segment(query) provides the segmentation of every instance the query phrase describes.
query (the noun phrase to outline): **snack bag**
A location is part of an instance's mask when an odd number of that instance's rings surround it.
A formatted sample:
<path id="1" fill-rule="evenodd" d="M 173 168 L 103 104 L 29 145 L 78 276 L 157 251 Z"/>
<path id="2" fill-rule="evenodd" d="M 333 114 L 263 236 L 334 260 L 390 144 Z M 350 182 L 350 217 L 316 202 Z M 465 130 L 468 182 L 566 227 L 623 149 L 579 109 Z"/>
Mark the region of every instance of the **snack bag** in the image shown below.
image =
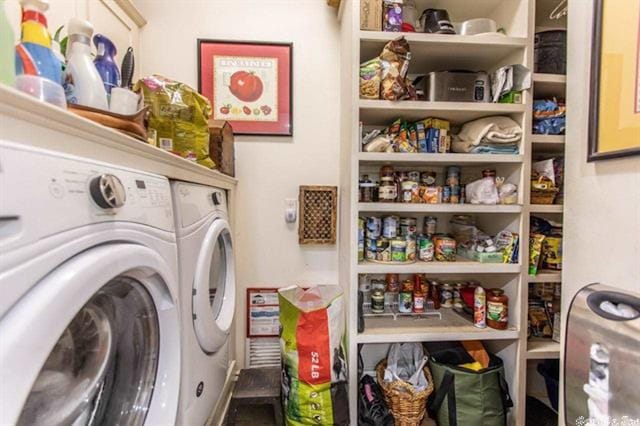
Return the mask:
<path id="1" fill-rule="evenodd" d="M 386 44 L 380 56 L 382 68 L 382 91 L 381 98 L 387 100 L 401 100 L 405 98 L 407 94 L 407 87 L 405 78 L 408 70 L 409 63 L 411 56 L 409 44 L 403 36 L 395 40 L 390 41 Z"/>
<path id="2" fill-rule="evenodd" d="M 134 91 L 141 93 L 144 100 L 145 106 L 149 107 L 150 114 L 149 121 L 149 133 L 160 148 L 171 152 L 184 158 L 197 162 L 206 167 L 213 168 L 216 164 L 209 158 L 209 136 L 208 119 L 211 114 L 211 107 L 210 102 L 196 91 L 185 84 L 157 75 L 153 75 L 138 81 L 134 87 Z"/>
<path id="3" fill-rule="evenodd" d="M 360 64 L 360 98 L 365 99 L 379 99 L 380 95 L 381 71 L 381 62 L 379 58 L 375 58 Z"/>
<path id="4" fill-rule="evenodd" d="M 545 236 L 541 234 L 534 234 L 536 233 L 530 235 L 530 241 L 529 264 L 529 275 L 534 276 L 537 274 L 538 267 L 540 260 L 542 249 L 542 244 Z"/>
<path id="5" fill-rule="evenodd" d="M 282 395 L 286 425 L 312 425 L 316 426 L 349 425 L 348 391 L 345 334 L 345 325 L 342 290 L 339 286 L 324 285 L 311 288 L 307 290 L 294 286 L 279 290 L 279 297 L 281 332 L 280 338 L 283 368 L 282 381 Z"/>

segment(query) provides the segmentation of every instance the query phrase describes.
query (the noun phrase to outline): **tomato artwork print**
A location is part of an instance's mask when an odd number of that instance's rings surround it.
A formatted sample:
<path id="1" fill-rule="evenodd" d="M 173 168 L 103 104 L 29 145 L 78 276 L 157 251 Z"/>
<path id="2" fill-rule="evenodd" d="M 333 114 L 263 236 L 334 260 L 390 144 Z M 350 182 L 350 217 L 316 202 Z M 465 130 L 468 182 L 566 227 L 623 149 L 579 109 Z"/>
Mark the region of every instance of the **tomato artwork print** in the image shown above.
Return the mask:
<path id="1" fill-rule="evenodd" d="M 232 94 L 242 101 L 247 102 L 253 102 L 260 98 L 263 92 L 263 83 L 259 76 L 253 73 L 245 71 L 237 71 L 231 77 L 231 82 L 229 88 Z"/>
<path id="2" fill-rule="evenodd" d="M 291 136 L 293 111 L 292 92 L 292 43 L 251 42 L 198 39 L 198 90 L 212 102 L 212 119 L 229 121 L 236 135 L 258 135 Z"/>
<path id="3" fill-rule="evenodd" d="M 214 119 L 219 120 L 248 121 L 255 121 L 272 122 L 277 120 L 278 102 L 277 98 L 278 64 L 277 58 L 242 57 L 228 56 L 213 56 L 215 73 L 213 74 L 214 102 L 218 107 L 214 109 Z"/>

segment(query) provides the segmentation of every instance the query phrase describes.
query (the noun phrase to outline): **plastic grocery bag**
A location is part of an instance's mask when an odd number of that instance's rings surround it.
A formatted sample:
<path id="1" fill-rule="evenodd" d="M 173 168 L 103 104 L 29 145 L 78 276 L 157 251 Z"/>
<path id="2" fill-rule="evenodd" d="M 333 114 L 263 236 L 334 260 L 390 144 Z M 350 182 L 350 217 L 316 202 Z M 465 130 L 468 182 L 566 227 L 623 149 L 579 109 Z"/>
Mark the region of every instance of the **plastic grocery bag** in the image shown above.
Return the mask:
<path id="1" fill-rule="evenodd" d="M 283 364 L 282 391 L 285 421 L 287 425 L 347 425 L 349 421 L 347 372 L 345 337 L 345 325 L 342 290 L 339 286 L 315 286 L 307 290 L 294 286 L 279 290 L 280 318 L 281 327 L 280 338 Z"/>
<path id="2" fill-rule="evenodd" d="M 153 75 L 139 80 L 134 87 L 134 91 L 142 93 L 145 105 L 149 108 L 149 136 L 158 147 L 190 160 L 195 161 L 206 167 L 213 168 L 216 164 L 209 158 L 209 136 L 208 119 L 211 113 L 211 106 L 209 100 L 187 85 L 158 75 Z"/>
<path id="3" fill-rule="evenodd" d="M 421 391 L 427 388 L 428 384 L 423 369 L 427 361 L 421 343 L 395 343 L 390 347 L 387 359 L 387 367 L 385 371 L 384 378 L 386 382 L 401 380 L 409 383 L 413 385 L 416 391 Z"/>

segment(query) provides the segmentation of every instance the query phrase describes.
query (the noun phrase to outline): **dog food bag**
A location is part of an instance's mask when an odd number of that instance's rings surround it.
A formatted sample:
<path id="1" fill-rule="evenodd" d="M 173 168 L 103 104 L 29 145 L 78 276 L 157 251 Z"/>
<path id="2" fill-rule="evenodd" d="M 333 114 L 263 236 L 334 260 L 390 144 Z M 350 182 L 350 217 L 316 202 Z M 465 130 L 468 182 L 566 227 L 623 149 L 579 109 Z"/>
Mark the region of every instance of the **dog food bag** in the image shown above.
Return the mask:
<path id="1" fill-rule="evenodd" d="M 294 286 L 279 290 L 280 319 L 281 327 L 280 339 L 283 365 L 282 388 L 285 421 L 287 425 L 349 425 L 348 391 L 346 354 L 344 300 L 340 286 L 323 285 L 312 287 L 307 290 Z"/>
<path id="2" fill-rule="evenodd" d="M 206 167 L 213 168 L 216 164 L 209 158 L 209 136 L 208 119 L 211 114 L 211 106 L 209 100 L 187 85 L 158 75 L 154 75 L 139 80 L 135 85 L 134 90 L 142 94 L 145 106 L 149 107 L 149 135 L 157 146 L 189 160 L 197 162 Z"/>

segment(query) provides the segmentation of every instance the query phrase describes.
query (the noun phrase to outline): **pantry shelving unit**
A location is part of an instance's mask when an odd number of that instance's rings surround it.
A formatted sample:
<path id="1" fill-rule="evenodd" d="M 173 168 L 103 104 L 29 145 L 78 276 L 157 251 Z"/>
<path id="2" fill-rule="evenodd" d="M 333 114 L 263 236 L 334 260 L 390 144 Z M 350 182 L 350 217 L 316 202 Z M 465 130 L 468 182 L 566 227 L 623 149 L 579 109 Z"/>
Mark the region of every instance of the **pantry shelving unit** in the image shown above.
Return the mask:
<path id="1" fill-rule="evenodd" d="M 527 342 L 526 353 L 527 364 L 523 371 L 526 375 L 526 386 L 525 395 L 532 395 L 550 406 L 542 380 L 535 368 L 538 362 L 548 359 L 560 359 L 562 356 L 560 343 L 547 339 L 533 337 Z M 554 98 L 566 100 L 566 75 L 533 73 L 533 99 L 549 99 Z M 566 139 L 564 135 L 545 135 L 529 134 L 532 145 L 531 157 L 528 161 L 564 156 Z M 567 17 L 557 20 L 549 20 L 549 13 L 558 5 L 558 0 L 534 0 L 535 14 L 535 32 L 567 28 Z M 530 216 L 534 215 L 562 223 L 563 219 L 563 205 L 554 204 L 550 205 L 538 205 L 528 203 L 527 209 Z M 540 270 L 535 276 L 528 276 L 529 283 L 562 283 L 562 271 Z M 528 291 L 525 295 L 525 301 L 528 306 Z M 531 127 L 527 130 L 531 132 Z"/>
<path id="2" fill-rule="evenodd" d="M 515 405 L 509 416 L 509 425 L 524 425 L 527 354 L 527 330 L 528 250 L 529 214 L 535 208 L 529 205 L 529 179 L 531 167 L 532 138 L 530 134 L 532 93 L 524 93 L 522 104 L 365 100 L 359 98 L 358 76 L 359 64 L 378 55 L 387 42 L 400 36 L 396 33 L 360 30 L 360 0 L 343 0 L 341 8 L 341 74 L 340 225 L 340 276 L 348 303 L 348 346 L 351 423 L 357 425 L 358 352 L 361 347 L 365 371 L 371 371 L 392 342 L 479 340 L 504 360 L 510 389 Z M 486 264 L 458 257 L 456 262 L 416 262 L 411 264 L 393 265 L 365 262 L 358 263 L 357 248 L 358 216 L 383 216 L 388 214 L 406 215 L 419 218 L 434 215 L 444 230 L 452 214 L 474 214 L 481 228 L 493 233 L 505 228 L 520 234 L 520 261 L 516 264 Z M 494 70 L 504 65 L 521 64 L 533 70 L 533 41 L 535 18 L 535 0 L 416 0 L 419 11 L 431 7 L 445 8 L 456 22 L 481 17 L 493 18 L 505 31 L 506 35 L 481 36 L 439 35 L 416 33 L 404 33 L 412 53 L 409 74 L 451 69 Z M 363 274 L 380 277 L 387 273 L 409 274 L 422 273 L 437 279 L 474 279 L 490 287 L 501 287 L 509 298 L 509 322 L 507 330 L 477 329 L 468 319 L 449 309 L 441 308 L 442 318 L 365 318 L 365 330 L 358 334 L 358 277 Z M 467 121 L 493 115 L 506 115 L 518 122 L 525 130 L 519 155 L 370 153 L 359 151 L 361 128 L 382 128 L 400 117 L 409 121 L 432 117 L 449 120 L 454 127 Z M 439 174 L 449 165 L 461 165 L 463 175 L 478 176 L 483 168 L 495 168 L 498 175 L 519 186 L 518 204 L 509 205 L 358 203 L 358 179 L 363 174 L 375 174 L 380 166 L 389 164 L 400 170 L 437 170 Z"/>

